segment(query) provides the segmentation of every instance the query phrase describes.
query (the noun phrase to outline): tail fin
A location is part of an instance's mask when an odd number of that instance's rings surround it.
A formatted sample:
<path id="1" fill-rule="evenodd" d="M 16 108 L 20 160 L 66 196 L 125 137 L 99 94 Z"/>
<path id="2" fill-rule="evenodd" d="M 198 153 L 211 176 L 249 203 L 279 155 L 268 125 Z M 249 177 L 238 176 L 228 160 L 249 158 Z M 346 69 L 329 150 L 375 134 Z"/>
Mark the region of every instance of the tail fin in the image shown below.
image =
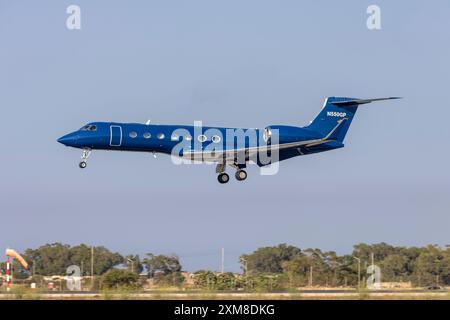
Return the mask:
<path id="1" fill-rule="evenodd" d="M 343 141 L 359 105 L 369 103 L 375 101 L 398 99 L 400 97 L 394 97 L 370 99 L 361 99 L 342 97 L 328 97 L 325 101 L 323 108 L 318 115 L 306 128 L 317 132 L 324 137 L 328 137 L 340 142 L 344 142 Z"/>

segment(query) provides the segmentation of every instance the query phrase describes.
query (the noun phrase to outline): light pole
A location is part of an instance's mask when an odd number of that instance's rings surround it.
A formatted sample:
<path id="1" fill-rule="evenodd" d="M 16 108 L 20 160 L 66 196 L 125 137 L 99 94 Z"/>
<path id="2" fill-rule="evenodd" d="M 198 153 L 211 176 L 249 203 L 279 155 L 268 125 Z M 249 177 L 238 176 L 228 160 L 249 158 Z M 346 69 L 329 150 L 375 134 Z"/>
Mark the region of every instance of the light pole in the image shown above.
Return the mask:
<path id="1" fill-rule="evenodd" d="M 353 256 L 353 258 L 357 260 L 358 264 L 358 289 L 360 289 L 360 281 L 361 269 L 360 267 L 361 263 L 361 259 L 357 257 Z"/>
<path id="2" fill-rule="evenodd" d="M 221 272 L 223 275 L 224 271 L 224 263 L 225 255 L 224 257 L 225 253 L 224 248 L 222 248 L 221 251 Z"/>
<path id="3" fill-rule="evenodd" d="M 91 269 L 91 290 L 94 290 L 94 246 L 91 246 L 91 267 L 90 265 Z"/>

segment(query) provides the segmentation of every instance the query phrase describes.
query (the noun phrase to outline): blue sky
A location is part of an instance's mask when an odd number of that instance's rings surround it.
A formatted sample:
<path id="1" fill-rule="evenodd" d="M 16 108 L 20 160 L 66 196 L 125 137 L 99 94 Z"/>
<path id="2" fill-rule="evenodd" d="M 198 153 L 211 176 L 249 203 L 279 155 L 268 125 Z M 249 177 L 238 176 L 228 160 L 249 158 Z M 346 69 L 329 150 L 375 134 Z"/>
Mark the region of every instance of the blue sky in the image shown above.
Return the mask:
<path id="1" fill-rule="evenodd" d="M 0 159 L 0 248 L 11 247 L 20 250 L 51 242 L 100 244 L 122 253 L 178 253 L 187 270 L 219 268 L 220 248 L 225 247 L 227 270 L 238 270 L 237 257 L 256 248 L 285 242 L 302 248 L 315 247 L 347 254 L 357 242 L 386 242 L 399 245 L 449 244 L 450 171 L 448 86 L 450 82 L 449 1 L 434 1 L 432 6 L 422 1 L 161 1 L 0 1 L 0 108 L 2 114 L 0 147 L 3 153 Z M 132 153 L 93 152 L 86 170 L 78 169 L 80 150 L 63 147 L 55 141 L 58 137 L 91 121 L 151 122 L 165 124 L 189 124 L 201 119 L 204 125 L 258 127 L 274 124 L 305 125 L 318 113 L 325 97 L 334 95 L 366 98 L 384 96 L 403 96 L 404 100 L 365 105 L 358 111 L 347 136 L 344 149 L 284 161 L 276 176 L 260 176 L 257 168 L 251 167 L 246 183 L 217 184 L 213 165 L 174 166 L 169 157 Z M 371 31 L 366 28 L 366 9 L 372 3 L 381 7 L 382 30 Z M 66 9 L 71 3 L 81 7 L 81 30 L 69 31 L 66 27 Z"/>

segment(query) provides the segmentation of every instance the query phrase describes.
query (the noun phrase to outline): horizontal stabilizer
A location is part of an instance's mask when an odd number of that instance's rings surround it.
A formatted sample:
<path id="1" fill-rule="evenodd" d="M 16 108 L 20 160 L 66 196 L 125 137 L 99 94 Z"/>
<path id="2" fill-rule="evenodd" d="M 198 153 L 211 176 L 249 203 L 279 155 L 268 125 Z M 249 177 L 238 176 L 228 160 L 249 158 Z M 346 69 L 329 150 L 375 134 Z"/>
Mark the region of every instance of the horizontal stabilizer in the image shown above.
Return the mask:
<path id="1" fill-rule="evenodd" d="M 377 101 L 390 100 L 397 99 L 401 99 L 401 97 L 387 97 L 383 98 L 365 99 L 356 99 L 340 101 L 336 101 L 330 102 L 333 104 L 339 106 L 345 106 L 358 105 L 365 104 Z"/>

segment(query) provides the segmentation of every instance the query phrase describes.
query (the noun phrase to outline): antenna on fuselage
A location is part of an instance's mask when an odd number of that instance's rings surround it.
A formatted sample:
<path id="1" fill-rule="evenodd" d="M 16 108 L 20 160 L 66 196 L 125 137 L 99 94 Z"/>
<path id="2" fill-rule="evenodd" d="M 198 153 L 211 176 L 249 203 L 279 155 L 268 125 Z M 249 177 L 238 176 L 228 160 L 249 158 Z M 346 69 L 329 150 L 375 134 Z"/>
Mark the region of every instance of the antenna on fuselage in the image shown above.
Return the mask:
<path id="1" fill-rule="evenodd" d="M 148 125 L 150 124 L 151 120 L 149 118 L 145 124 Z"/>

